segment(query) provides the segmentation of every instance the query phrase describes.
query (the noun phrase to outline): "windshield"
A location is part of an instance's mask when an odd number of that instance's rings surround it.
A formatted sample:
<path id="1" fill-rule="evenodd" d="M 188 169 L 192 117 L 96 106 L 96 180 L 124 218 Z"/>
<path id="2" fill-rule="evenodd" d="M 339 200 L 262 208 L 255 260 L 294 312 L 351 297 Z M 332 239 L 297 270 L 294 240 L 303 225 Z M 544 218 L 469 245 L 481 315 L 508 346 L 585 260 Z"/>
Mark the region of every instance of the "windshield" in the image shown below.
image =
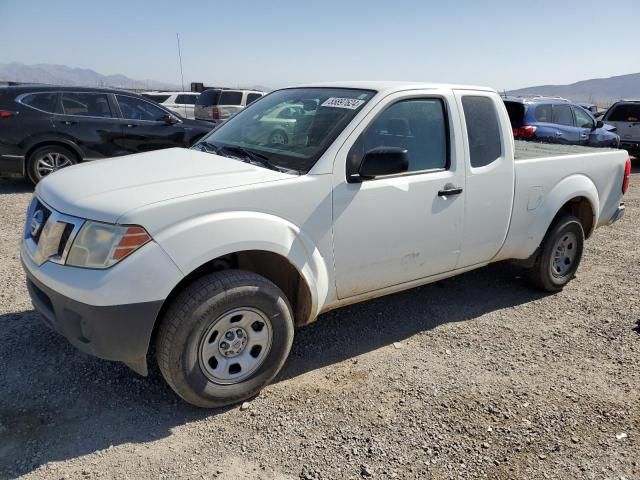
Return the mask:
<path id="1" fill-rule="evenodd" d="M 241 111 L 201 140 L 194 148 L 220 153 L 225 151 L 225 147 L 240 148 L 250 153 L 257 154 L 269 164 L 303 173 L 308 172 L 324 152 L 357 113 L 376 92 L 366 90 L 334 88 L 293 88 L 276 91 L 256 101 Z M 209 150 L 206 145 L 215 147 Z"/>

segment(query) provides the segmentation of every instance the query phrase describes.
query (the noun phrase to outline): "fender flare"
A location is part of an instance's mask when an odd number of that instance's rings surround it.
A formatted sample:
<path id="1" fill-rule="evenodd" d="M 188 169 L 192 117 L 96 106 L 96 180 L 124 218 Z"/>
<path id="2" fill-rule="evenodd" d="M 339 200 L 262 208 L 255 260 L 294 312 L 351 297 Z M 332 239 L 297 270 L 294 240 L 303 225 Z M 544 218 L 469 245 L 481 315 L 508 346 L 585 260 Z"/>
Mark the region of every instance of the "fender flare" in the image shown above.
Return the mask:
<path id="1" fill-rule="evenodd" d="M 24 147 L 25 155 L 25 162 L 27 161 L 30 154 L 36 149 L 42 147 L 40 146 L 55 144 L 67 147 L 73 151 L 78 157 L 79 161 L 84 161 L 84 156 L 82 150 L 76 143 L 71 140 L 64 137 L 49 135 L 39 136 L 34 138 L 30 138 Z"/>
<path id="2" fill-rule="evenodd" d="M 557 214 L 566 203 L 575 198 L 582 197 L 586 198 L 589 202 L 591 206 L 593 214 L 593 225 L 592 229 L 596 227 L 600 209 L 598 191 L 593 181 L 585 175 L 577 174 L 566 177 L 555 185 L 547 195 L 534 222 L 531 223 L 528 229 L 527 242 L 527 249 L 530 251 L 535 251 L 542 241 Z M 586 237 L 592 232 L 585 232 Z"/>
<path id="3" fill-rule="evenodd" d="M 215 213 L 185 220 L 153 235 L 155 240 L 159 243 L 185 276 L 210 261 L 223 256 L 244 251 L 264 251 L 276 254 L 288 260 L 306 282 L 311 295 L 311 319 L 316 316 L 328 298 L 330 278 L 326 262 L 310 236 L 300 228 L 289 221 L 271 214 L 251 211 L 237 211 Z"/>

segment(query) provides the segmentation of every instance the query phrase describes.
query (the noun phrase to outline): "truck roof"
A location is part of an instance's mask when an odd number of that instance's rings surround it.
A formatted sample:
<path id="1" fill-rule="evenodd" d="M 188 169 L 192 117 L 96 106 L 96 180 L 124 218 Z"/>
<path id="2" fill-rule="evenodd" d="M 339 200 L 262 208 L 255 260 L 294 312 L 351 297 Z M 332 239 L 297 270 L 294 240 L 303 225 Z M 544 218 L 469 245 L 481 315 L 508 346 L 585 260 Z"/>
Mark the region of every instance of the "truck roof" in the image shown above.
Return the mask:
<path id="1" fill-rule="evenodd" d="M 496 92 L 496 90 L 488 87 L 464 85 L 401 81 L 339 81 L 335 82 L 328 82 L 299 85 L 295 86 L 300 88 L 309 87 L 344 88 L 357 89 L 374 90 L 379 92 L 392 93 L 398 91 L 402 91 L 420 89 L 435 89 L 442 88 L 462 90 L 472 90 L 479 91 Z"/>

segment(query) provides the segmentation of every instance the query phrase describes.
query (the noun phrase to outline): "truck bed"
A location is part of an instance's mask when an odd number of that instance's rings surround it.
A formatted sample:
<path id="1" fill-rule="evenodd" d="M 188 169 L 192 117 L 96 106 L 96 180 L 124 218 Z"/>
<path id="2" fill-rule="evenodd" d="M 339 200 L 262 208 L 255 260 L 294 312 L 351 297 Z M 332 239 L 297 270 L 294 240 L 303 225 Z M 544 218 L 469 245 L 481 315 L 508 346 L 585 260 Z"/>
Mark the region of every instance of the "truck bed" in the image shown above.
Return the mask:
<path id="1" fill-rule="evenodd" d="M 534 159 L 545 157 L 554 157 L 590 153 L 598 153 L 615 151 L 619 150 L 608 148 L 599 148 L 583 146 L 555 144 L 515 140 L 515 161 Z"/>

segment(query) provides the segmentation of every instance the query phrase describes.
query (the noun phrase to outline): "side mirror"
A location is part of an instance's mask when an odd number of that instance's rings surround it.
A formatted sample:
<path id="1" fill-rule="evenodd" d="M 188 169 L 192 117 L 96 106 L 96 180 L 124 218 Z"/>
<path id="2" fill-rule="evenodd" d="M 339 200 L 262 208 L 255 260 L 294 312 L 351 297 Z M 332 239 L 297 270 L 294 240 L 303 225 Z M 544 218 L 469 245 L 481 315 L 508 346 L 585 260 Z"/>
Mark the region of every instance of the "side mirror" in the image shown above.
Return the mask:
<path id="1" fill-rule="evenodd" d="M 603 121 L 599 120 L 596 123 L 595 129 L 596 128 L 602 128 L 604 125 Z"/>
<path id="2" fill-rule="evenodd" d="M 402 173 L 407 171 L 409 163 L 407 150 L 403 148 L 393 147 L 378 147 L 367 152 L 364 156 L 357 172 L 360 180 L 365 180 L 374 178 L 380 176 Z"/>
<path id="3" fill-rule="evenodd" d="M 161 116 L 161 121 L 168 125 L 173 125 L 179 122 L 178 118 L 175 117 L 175 116 L 168 114 L 167 114 L 162 117 Z"/>

